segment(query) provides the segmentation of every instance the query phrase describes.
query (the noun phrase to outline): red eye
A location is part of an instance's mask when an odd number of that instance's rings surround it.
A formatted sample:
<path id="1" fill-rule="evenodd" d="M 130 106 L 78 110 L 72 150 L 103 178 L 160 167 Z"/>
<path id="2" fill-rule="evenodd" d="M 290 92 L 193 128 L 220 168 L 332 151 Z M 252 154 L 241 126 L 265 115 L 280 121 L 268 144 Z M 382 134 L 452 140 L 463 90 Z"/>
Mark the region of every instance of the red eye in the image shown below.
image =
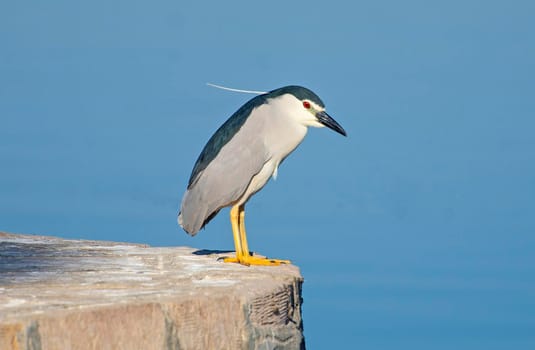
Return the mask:
<path id="1" fill-rule="evenodd" d="M 311 106 L 310 102 L 306 101 L 303 101 L 303 107 L 307 109 L 310 109 L 311 107 Z"/>

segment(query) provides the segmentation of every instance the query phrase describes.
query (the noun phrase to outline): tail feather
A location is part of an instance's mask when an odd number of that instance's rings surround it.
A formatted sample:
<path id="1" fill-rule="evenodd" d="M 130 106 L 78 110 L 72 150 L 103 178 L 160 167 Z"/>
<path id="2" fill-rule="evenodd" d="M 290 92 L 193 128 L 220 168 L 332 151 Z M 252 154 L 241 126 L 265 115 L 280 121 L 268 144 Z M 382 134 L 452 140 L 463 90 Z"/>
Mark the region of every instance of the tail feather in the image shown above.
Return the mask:
<path id="1" fill-rule="evenodd" d="M 204 227 L 206 223 L 214 217 L 217 212 L 213 212 L 205 202 L 201 200 L 201 198 L 189 189 L 185 194 L 182 202 L 180 211 L 177 218 L 178 223 L 189 235 L 193 236 L 197 234 L 200 229 Z"/>

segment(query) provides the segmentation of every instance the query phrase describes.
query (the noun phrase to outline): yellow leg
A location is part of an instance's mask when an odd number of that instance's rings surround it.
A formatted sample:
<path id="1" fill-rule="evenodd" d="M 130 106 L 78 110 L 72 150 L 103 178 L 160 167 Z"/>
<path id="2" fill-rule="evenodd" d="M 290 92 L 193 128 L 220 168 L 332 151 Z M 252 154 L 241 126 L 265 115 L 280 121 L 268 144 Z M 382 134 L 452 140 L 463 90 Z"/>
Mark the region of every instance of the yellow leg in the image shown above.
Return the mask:
<path id="1" fill-rule="evenodd" d="M 242 250 L 244 256 L 250 256 L 246 235 L 245 225 L 244 220 L 245 222 L 245 207 L 246 206 L 242 205 L 239 208 L 239 222 L 240 238 Z"/>
<path id="2" fill-rule="evenodd" d="M 245 210 L 244 205 L 232 206 L 230 215 L 236 250 L 236 258 L 228 257 L 223 260 L 226 262 L 234 262 L 249 266 L 250 265 L 274 266 L 284 264 L 290 264 L 289 260 L 272 259 L 254 256 L 250 254 L 247 241 L 245 227 Z"/>
<path id="3" fill-rule="evenodd" d="M 225 258 L 224 261 L 227 262 L 239 262 L 242 260 L 243 252 L 241 242 L 240 232 L 239 225 L 239 206 L 233 206 L 230 211 L 230 218 L 234 241 L 235 242 L 236 258 Z"/>

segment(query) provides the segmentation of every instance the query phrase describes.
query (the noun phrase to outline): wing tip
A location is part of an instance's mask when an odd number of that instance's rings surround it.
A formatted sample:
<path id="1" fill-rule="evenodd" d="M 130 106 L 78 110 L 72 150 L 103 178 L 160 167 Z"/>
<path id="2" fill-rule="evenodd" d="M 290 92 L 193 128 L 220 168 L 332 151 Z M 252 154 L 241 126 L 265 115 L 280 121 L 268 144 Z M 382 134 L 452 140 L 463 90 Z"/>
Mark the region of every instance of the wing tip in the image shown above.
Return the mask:
<path id="1" fill-rule="evenodd" d="M 185 224 L 183 220 L 182 214 L 183 213 L 179 212 L 177 218 L 178 225 L 189 235 L 191 236 L 195 236 L 198 231 L 190 230 L 188 228 Z"/>

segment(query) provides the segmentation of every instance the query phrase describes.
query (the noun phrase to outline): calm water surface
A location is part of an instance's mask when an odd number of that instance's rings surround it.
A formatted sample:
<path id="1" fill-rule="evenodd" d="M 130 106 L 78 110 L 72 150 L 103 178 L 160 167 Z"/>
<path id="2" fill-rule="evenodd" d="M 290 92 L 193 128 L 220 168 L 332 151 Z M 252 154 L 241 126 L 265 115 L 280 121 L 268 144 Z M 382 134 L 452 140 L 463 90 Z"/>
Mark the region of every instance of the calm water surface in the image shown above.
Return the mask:
<path id="1" fill-rule="evenodd" d="M 272 257 L 291 259 L 304 274 L 304 323 L 307 346 L 312 349 L 535 349 L 535 111 L 535 52 L 532 2 L 505 3 L 476 1 L 432 5 L 418 2 L 294 3 L 281 6 L 212 4 L 209 12 L 206 5 L 164 2 L 153 5 L 129 3 L 113 12 L 105 1 L 81 6 L 64 1 L 40 7 L 16 3 L 0 6 L 0 24 L 0 229 L 5 231 L 144 243 L 167 246 L 187 245 L 205 249 L 234 249 L 226 210 L 192 239 L 176 225 L 176 212 L 194 162 L 206 141 L 222 122 L 250 97 L 206 88 L 207 81 L 249 89 L 271 89 L 290 84 L 304 84 L 322 96 L 330 114 L 348 131 L 348 139 L 325 129 L 310 131 L 301 147 L 282 164 L 277 181 L 272 181 L 246 206 L 250 248 Z"/>

